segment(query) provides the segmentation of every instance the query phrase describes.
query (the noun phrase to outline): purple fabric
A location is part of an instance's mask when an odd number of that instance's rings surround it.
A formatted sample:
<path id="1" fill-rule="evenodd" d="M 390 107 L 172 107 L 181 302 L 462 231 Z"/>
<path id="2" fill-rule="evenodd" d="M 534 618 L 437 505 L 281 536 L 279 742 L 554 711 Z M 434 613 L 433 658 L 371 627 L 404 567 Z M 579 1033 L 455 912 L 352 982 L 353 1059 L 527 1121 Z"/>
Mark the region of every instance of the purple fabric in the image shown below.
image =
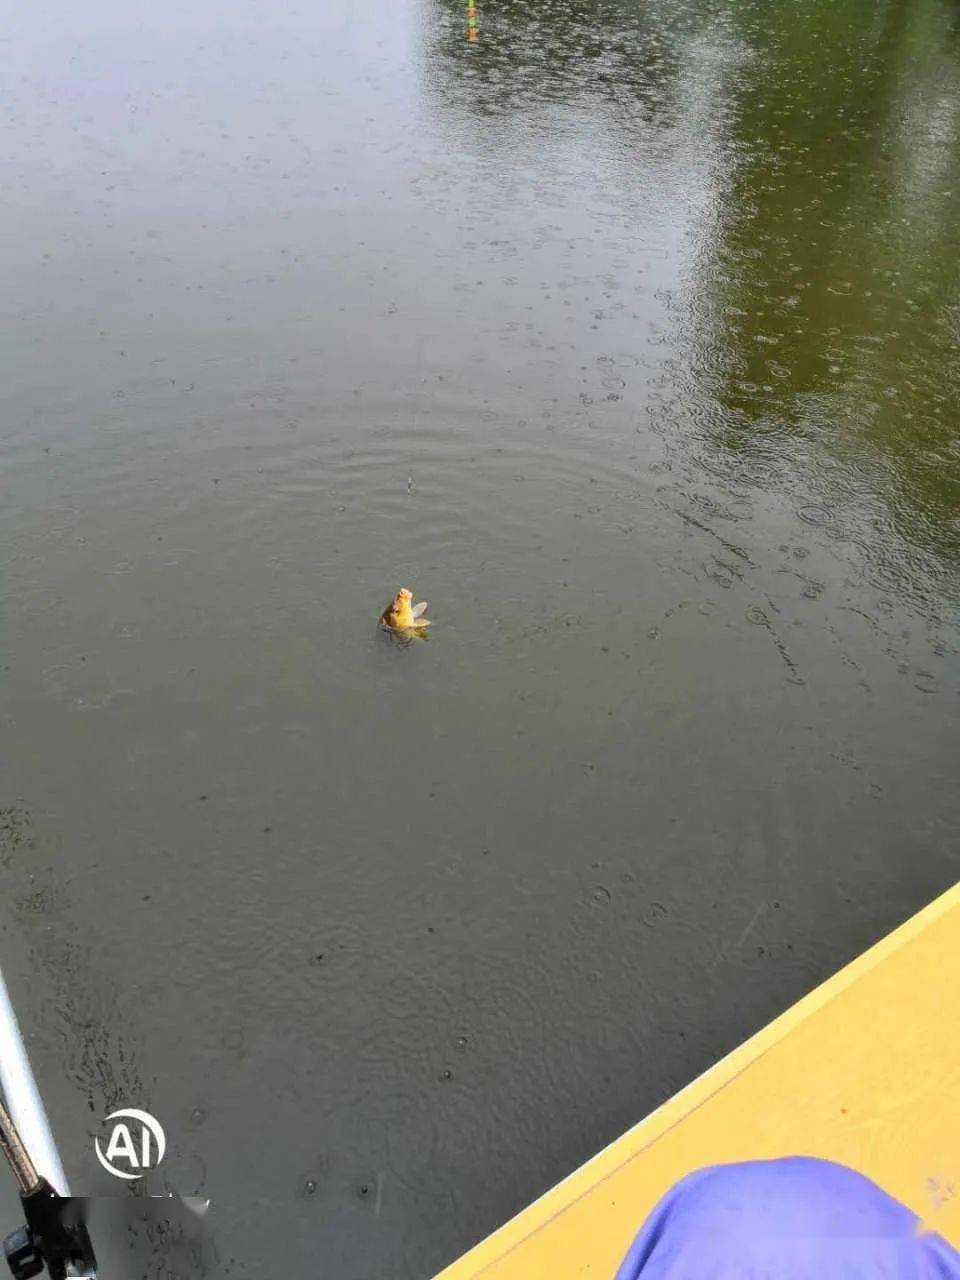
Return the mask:
<path id="1" fill-rule="evenodd" d="M 695 1172 L 678 1182 L 650 1213 L 618 1271 L 616 1280 L 775 1280 L 960 1280 L 960 1256 L 941 1236 L 923 1231 L 917 1216 L 862 1175 L 839 1164 L 807 1157 L 715 1166 Z"/>

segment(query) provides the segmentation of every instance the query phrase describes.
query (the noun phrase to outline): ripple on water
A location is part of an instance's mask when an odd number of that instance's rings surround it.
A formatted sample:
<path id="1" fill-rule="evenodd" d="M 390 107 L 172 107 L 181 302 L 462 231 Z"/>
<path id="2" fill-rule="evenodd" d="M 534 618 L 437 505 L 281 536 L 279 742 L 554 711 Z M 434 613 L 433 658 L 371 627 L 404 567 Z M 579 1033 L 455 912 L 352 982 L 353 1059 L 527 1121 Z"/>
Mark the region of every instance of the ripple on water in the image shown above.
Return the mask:
<path id="1" fill-rule="evenodd" d="M 469 543 L 529 545 L 543 535 L 540 525 L 546 512 L 604 515 L 606 500 L 633 499 L 646 483 L 635 458 L 619 462 L 611 452 L 599 458 L 595 440 L 536 430 L 518 430 L 515 424 L 488 414 L 484 421 L 451 428 L 450 422 L 405 427 L 352 423 L 348 430 L 307 441 L 301 436 L 263 464 L 275 499 L 312 503 L 318 512 L 335 513 L 344 535 L 376 524 L 396 530 L 407 552 Z M 350 438 L 350 448 L 344 451 L 343 438 Z M 591 503 L 582 506 L 588 491 Z"/>
<path id="2" fill-rule="evenodd" d="M 817 526 L 826 526 L 833 520 L 833 513 L 823 505 L 813 503 L 809 503 L 797 509 L 797 516 L 806 523 Z"/>

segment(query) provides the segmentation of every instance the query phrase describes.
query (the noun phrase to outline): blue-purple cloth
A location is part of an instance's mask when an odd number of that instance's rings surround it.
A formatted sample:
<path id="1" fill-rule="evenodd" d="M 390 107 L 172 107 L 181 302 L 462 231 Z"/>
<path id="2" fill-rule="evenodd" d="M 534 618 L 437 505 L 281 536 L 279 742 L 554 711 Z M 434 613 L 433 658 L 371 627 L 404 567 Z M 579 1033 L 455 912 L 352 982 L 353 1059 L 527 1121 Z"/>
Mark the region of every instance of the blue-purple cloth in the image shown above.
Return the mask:
<path id="1" fill-rule="evenodd" d="M 686 1176 L 663 1197 L 642 1226 L 616 1276 L 620 1280 L 960 1280 L 960 1255 L 941 1236 L 924 1230 L 916 1215 L 862 1175 L 837 1163 L 806 1157 L 713 1166 Z"/>

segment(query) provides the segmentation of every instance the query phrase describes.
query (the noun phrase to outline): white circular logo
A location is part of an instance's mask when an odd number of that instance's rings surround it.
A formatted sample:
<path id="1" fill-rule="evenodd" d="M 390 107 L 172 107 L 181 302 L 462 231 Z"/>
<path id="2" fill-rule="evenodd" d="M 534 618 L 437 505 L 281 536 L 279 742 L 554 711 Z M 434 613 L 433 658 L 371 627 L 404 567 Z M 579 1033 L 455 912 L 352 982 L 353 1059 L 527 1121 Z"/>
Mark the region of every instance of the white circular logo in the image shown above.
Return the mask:
<path id="1" fill-rule="evenodd" d="M 114 1176 L 126 1180 L 136 1180 L 160 1164 L 164 1156 L 166 1143 L 163 1128 L 155 1118 L 143 1110 L 131 1108 L 117 1110 L 106 1117 L 105 1123 L 114 1122 L 105 1153 L 101 1148 L 99 1136 L 95 1138 L 95 1149 L 97 1157 L 103 1167 Z M 125 1167 L 116 1167 L 119 1160 Z"/>

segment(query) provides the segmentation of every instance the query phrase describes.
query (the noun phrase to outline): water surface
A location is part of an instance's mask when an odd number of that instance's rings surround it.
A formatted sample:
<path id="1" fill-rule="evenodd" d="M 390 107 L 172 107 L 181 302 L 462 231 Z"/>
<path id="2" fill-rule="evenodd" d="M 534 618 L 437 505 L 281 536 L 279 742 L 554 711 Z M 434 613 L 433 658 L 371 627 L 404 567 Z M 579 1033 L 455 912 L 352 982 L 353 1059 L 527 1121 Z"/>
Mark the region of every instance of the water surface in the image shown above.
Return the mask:
<path id="1" fill-rule="evenodd" d="M 252 0 L 152 6 L 46 0 L 9 14 L 4 39 L 2 462 L 1 952 L 75 1187 L 107 1193 L 90 1140 L 107 1109 L 145 1105 L 164 1122 L 171 1149 L 158 1185 L 214 1197 L 206 1241 L 145 1238 L 158 1275 L 427 1277 L 957 877 L 960 545 L 960 25 L 951 0 L 662 0 L 479 2 L 477 41 L 468 43 L 466 7 L 443 0 L 269 6 Z M 430 643 L 391 647 L 373 623 L 401 583 L 432 602 Z"/>

